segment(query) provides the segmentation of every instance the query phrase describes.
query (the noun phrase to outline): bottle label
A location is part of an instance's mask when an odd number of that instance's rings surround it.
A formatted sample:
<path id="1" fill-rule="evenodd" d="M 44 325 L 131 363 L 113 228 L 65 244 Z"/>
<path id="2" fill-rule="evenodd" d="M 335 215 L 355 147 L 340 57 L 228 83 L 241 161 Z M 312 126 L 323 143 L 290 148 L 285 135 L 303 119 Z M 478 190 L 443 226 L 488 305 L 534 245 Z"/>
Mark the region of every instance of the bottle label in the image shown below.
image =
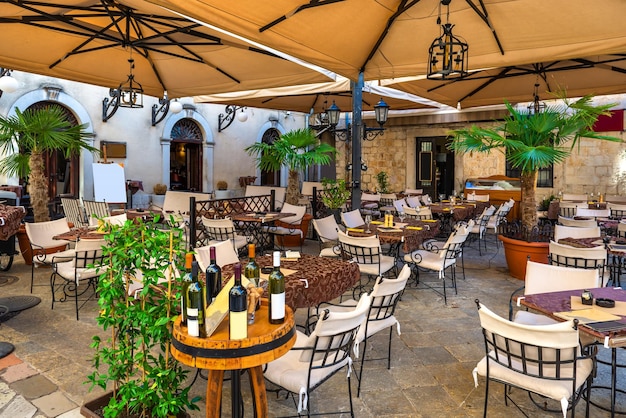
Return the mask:
<path id="1" fill-rule="evenodd" d="M 283 319 L 285 316 L 285 292 L 277 294 L 270 294 L 271 300 L 271 306 L 270 319 L 274 320 L 279 319 Z"/>
<path id="2" fill-rule="evenodd" d="M 231 311 L 229 314 L 229 319 L 230 323 L 229 325 L 230 339 L 233 340 L 247 339 L 247 325 L 248 317 L 247 312 L 245 309 L 244 311 L 238 312 Z"/>
<path id="3" fill-rule="evenodd" d="M 199 337 L 200 334 L 199 329 L 199 323 L 197 317 L 193 317 L 193 319 L 190 315 L 188 318 L 188 323 L 187 327 L 188 331 L 188 335 L 195 337 Z"/>

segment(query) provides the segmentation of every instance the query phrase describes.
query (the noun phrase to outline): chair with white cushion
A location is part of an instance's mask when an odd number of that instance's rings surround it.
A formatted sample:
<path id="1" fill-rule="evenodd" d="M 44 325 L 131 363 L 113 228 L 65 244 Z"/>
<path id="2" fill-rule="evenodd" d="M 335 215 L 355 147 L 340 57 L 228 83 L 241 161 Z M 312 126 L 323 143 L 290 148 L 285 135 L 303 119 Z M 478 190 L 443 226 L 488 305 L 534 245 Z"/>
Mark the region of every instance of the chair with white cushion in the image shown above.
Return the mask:
<path id="1" fill-rule="evenodd" d="M 353 210 L 348 212 L 342 212 L 341 215 L 342 222 L 346 228 L 353 228 L 361 226 L 365 224 L 365 222 L 358 208 Z"/>
<path id="2" fill-rule="evenodd" d="M 423 189 L 416 189 L 406 188 L 404 192 L 405 195 L 408 196 L 422 195 L 423 193 Z"/>
<path id="3" fill-rule="evenodd" d="M 576 212 L 576 217 L 604 218 L 608 218 L 611 214 L 611 210 L 609 208 L 603 209 L 591 209 L 583 207 L 577 207 Z"/>
<path id="4" fill-rule="evenodd" d="M 510 396 L 510 387 L 515 387 L 542 397 L 541 401 L 534 403 L 543 405 L 546 397 L 558 402 L 564 418 L 567 416 L 567 412 L 570 408 L 574 417 L 574 409 L 583 392 L 588 402 L 591 394 L 590 390 L 594 368 L 594 357 L 581 355 L 577 321 L 573 320 L 550 325 L 525 325 L 509 321 L 497 315 L 477 300 L 478 310 L 485 346 L 485 355 L 472 372 L 476 386 L 478 386 L 478 375 L 485 377 L 486 383 L 483 417 L 487 417 L 488 399 L 494 395 L 489 393 L 489 387 L 492 381 L 504 384 L 505 405 L 510 401 L 516 406 L 520 408 Z M 589 401 L 585 411 L 589 417 Z"/>
<path id="5" fill-rule="evenodd" d="M 421 196 L 407 196 L 405 199 L 407 203 L 408 206 L 412 208 L 417 208 L 423 205 L 422 204 L 420 197 Z"/>
<path id="6" fill-rule="evenodd" d="M 368 284 L 371 279 L 381 276 L 389 275 L 392 269 L 395 277 L 396 273 L 395 257 L 384 255 L 382 251 L 379 238 L 376 236 L 358 237 L 350 236 L 341 231 L 338 231 L 338 239 L 340 244 L 342 256 L 344 260 L 355 262 L 359 265 L 360 273 L 368 277 Z M 355 295 L 357 291 L 362 292 L 366 285 L 358 284 L 353 291 Z"/>
<path id="7" fill-rule="evenodd" d="M 333 214 L 324 218 L 312 220 L 313 226 L 317 234 L 320 247 L 319 257 L 339 257 L 341 254 L 338 238 L 338 233 L 339 227 Z"/>
<path id="8" fill-rule="evenodd" d="M 216 263 L 221 267 L 239 262 L 239 258 L 237 253 L 234 249 L 230 240 L 225 240 L 220 242 L 215 242 L 209 245 L 198 247 L 194 249 L 195 257 L 198 262 L 199 268 L 203 273 L 210 264 L 210 247 L 215 247 L 216 253 Z"/>
<path id="9" fill-rule="evenodd" d="M 541 314 L 528 312 L 527 310 L 517 310 L 513 316 L 514 305 L 519 306 L 519 300 L 525 296 L 517 296 L 523 291 L 524 295 L 581 289 L 588 289 L 600 287 L 601 283 L 599 273 L 597 269 L 580 269 L 569 267 L 539 263 L 528 260 L 527 262 L 524 286 L 513 292 L 510 298 L 509 309 L 509 320 L 528 325 L 534 325 L 551 324 L 559 322 L 549 317 Z"/>
<path id="10" fill-rule="evenodd" d="M 470 236 L 472 241 L 478 241 L 479 253 L 482 256 L 482 246 L 487 252 L 486 239 L 487 226 L 489 221 L 494 214 L 496 209 L 492 204 L 492 206 L 485 208 L 480 216 L 475 220 L 475 224 L 470 232 Z M 481 246 L 481 242 L 484 244 Z"/>
<path id="11" fill-rule="evenodd" d="M 612 219 L 621 220 L 621 219 L 626 217 L 626 204 L 612 203 L 608 203 L 607 205 L 610 210 L 610 216 Z"/>
<path id="12" fill-rule="evenodd" d="M 554 241 L 558 242 L 562 238 L 584 238 L 601 237 L 601 232 L 600 227 L 597 226 L 593 227 L 574 227 L 559 225 L 555 225 L 554 232 Z"/>
<path id="13" fill-rule="evenodd" d="M 590 269 L 597 270 L 601 280 L 603 280 L 604 272 L 607 259 L 607 251 L 603 245 L 599 245 L 595 247 L 587 248 L 577 248 L 551 241 L 549 245 L 549 251 L 548 258 L 549 264 L 569 267 L 581 269 Z"/>
<path id="14" fill-rule="evenodd" d="M 269 233 L 275 237 L 274 242 L 280 250 L 284 250 L 284 241 L 283 237 L 291 236 L 295 236 L 299 237 L 300 247 L 302 251 L 303 233 L 301 228 L 301 224 L 306 211 L 306 206 L 294 205 L 284 202 L 280 212 L 284 214 L 290 213 L 294 215 L 280 219 L 280 226 L 276 225 L 268 226 L 263 228 Z"/>
<path id="15" fill-rule="evenodd" d="M 416 208 L 404 207 L 404 214 L 413 219 L 422 220 L 429 220 L 433 218 L 432 210 L 427 206 L 423 206 Z"/>
<path id="16" fill-rule="evenodd" d="M 561 200 L 564 201 L 585 202 L 585 206 L 588 199 L 588 198 L 587 194 L 582 194 L 564 193 Z"/>
<path id="17" fill-rule="evenodd" d="M 577 202 L 559 201 L 559 215 L 568 218 L 573 218 L 576 214 L 578 207 L 584 208 L 588 207 L 586 199 L 584 203 Z"/>
<path id="18" fill-rule="evenodd" d="M 202 216 L 201 220 L 206 235 L 209 241 L 209 245 L 226 240 L 230 240 L 234 249 L 238 252 L 246 247 L 248 240 L 246 236 L 240 235 L 236 232 L 234 224 L 232 220 L 227 218 L 221 219 L 213 219 Z"/>
<path id="19" fill-rule="evenodd" d="M 424 285 L 433 290 L 444 298 L 444 303 L 447 304 L 446 280 L 449 279 L 456 294 L 457 294 L 456 275 L 456 265 L 457 257 L 461 254 L 463 246 L 469 234 L 469 230 L 462 233 L 455 231 L 450 234 L 448 239 L 441 249 L 434 250 L 417 250 L 404 256 L 404 262 L 410 265 L 415 273 L 417 282 L 420 283 L 419 278 L 419 270 L 436 272 L 440 281 L 442 282 L 441 286 L 435 286 L 424 283 Z M 446 272 L 450 275 L 446 278 Z"/>
<path id="20" fill-rule="evenodd" d="M 381 195 L 379 194 L 366 193 L 362 193 L 361 198 L 361 212 L 364 214 L 369 214 L 373 216 L 380 216 L 380 208 L 379 210 L 380 205 Z"/>
<path id="21" fill-rule="evenodd" d="M 52 309 L 54 309 L 54 305 L 57 300 L 56 291 L 63 291 L 63 296 L 58 299 L 59 302 L 65 302 L 68 298 L 72 298 L 75 302 L 76 320 L 79 320 L 79 309 L 83 306 L 90 300 L 96 299 L 96 290 L 99 276 L 106 270 L 106 266 L 102 266 L 104 258 L 102 247 L 106 244 L 104 239 L 78 240 L 74 251 L 74 257 L 68 260 L 66 256 L 62 256 L 58 257 L 53 255 L 52 260 L 53 272 L 50 279 L 50 284 L 52 291 Z M 79 300 L 82 295 L 88 295 L 85 299 Z M 57 278 L 62 282 L 57 285 Z M 90 288 L 92 292 L 88 294 Z M 79 307 L 79 301 L 82 302 Z"/>
<path id="22" fill-rule="evenodd" d="M 399 213 L 404 212 L 404 207 L 407 206 L 405 199 L 397 199 L 393 201 L 393 206 L 396 212 Z"/>
<path id="23" fill-rule="evenodd" d="M 400 325 L 397 319 L 394 315 L 396 307 L 406 286 L 408 280 L 411 274 L 409 266 L 405 265 L 396 279 L 378 277 L 371 293 L 372 302 L 365 322 L 359 329 L 356 339 L 357 343 L 363 343 L 363 352 L 358 377 L 358 382 L 357 396 L 360 396 L 360 391 L 363 375 L 363 366 L 365 361 L 381 360 L 381 358 L 367 358 L 367 340 L 374 335 L 388 328 L 389 330 L 389 337 L 387 351 L 387 368 L 390 369 L 391 357 L 391 343 L 394 324 L 399 336 L 400 334 Z M 338 305 L 323 303 L 318 306 L 318 316 L 321 309 L 327 308 L 332 312 L 347 312 L 353 309 L 358 303 L 353 299 L 349 299 Z"/>
<path id="24" fill-rule="evenodd" d="M 565 217 L 558 215 L 558 224 L 565 226 L 575 227 L 592 228 L 598 226 L 596 219 L 577 219 Z"/>
<path id="25" fill-rule="evenodd" d="M 350 408 L 350 416 L 354 417 L 350 377 L 350 373 L 352 361 L 351 354 L 352 350 L 358 356 L 358 347 L 355 342 L 358 330 L 365 321 L 371 305 L 371 297 L 366 294 L 360 298 L 358 305 L 350 312 L 332 312 L 328 310 L 322 311 L 313 332 L 308 336 L 297 330 L 296 341 L 294 346 L 283 356 L 267 364 L 264 374 L 265 379 L 291 393 L 293 398 L 298 397 L 297 408 L 298 416 L 306 409 L 307 416 L 311 416 L 311 393 L 332 376 L 341 370 L 346 370 L 349 402 Z M 319 405 L 329 405 L 326 399 L 320 399 Z M 327 415 L 332 413 L 324 411 L 314 415 Z"/>
<path id="26" fill-rule="evenodd" d="M 395 193 L 382 193 L 380 196 L 379 208 L 379 212 L 392 211 L 396 210 L 394 203 L 394 202 L 397 198 L 397 197 Z"/>
<path id="27" fill-rule="evenodd" d="M 69 248 L 70 241 L 59 240 L 53 239 L 53 237 L 70 231 L 66 218 L 62 218 L 57 220 L 36 223 L 26 222 L 25 227 L 26 233 L 29 239 L 33 257 L 31 267 L 31 283 L 30 290 L 32 294 L 34 283 L 34 268 L 40 266 L 51 266 L 53 257 L 57 260 L 64 258 L 66 262 L 74 259 L 74 250 Z M 51 253 L 53 251 L 57 252 Z"/>

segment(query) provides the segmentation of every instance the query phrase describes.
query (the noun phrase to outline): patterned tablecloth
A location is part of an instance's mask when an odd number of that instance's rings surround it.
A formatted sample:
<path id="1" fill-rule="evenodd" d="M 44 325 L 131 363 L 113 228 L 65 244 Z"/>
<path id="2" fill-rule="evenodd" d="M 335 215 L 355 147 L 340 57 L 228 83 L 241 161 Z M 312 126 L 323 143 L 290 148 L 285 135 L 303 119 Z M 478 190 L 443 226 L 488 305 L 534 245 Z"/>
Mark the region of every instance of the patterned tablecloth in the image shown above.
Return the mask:
<path id="1" fill-rule="evenodd" d="M 433 215 L 452 215 L 452 218 L 456 221 L 460 221 L 472 219 L 481 214 L 485 207 L 490 206 L 489 202 L 479 202 L 459 203 L 452 205 L 448 202 L 444 202 L 442 203 L 433 203 L 430 207 Z"/>
<path id="2" fill-rule="evenodd" d="M 285 277 L 285 294 L 286 304 L 293 309 L 314 307 L 321 303 L 330 301 L 340 296 L 347 290 L 353 287 L 360 280 L 360 271 L 357 264 L 338 259 L 301 254 L 301 259 L 294 261 L 281 261 L 281 268 L 296 270 L 296 272 Z M 260 267 L 272 266 L 272 256 L 267 256 L 257 256 L 256 260 Z M 233 264 L 222 267 L 222 276 L 225 283 L 233 274 Z M 248 260 L 241 260 L 243 266 Z"/>
<path id="3" fill-rule="evenodd" d="M 25 215 L 24 207 L 18 206 L 12 206 L 0 204 L 0 240 L 6 240 L 17 233 L 21 222 Z"/>
<path id="4" fill-rule="evenodd" d="M 398 227 L 392 230 L 386 230 L 379 221 L 374 221 L 370 226 L 371 233 L 365 233 L 365 227 L 353 228 L 348 229 L 348 234 L 352 236 L 366 236 L 377 235 L 381 243 L 395 245 L 402 244 L 402 250 L 407 254 L 419 249 L 422 243 L 427 240 L 435 237 L 439 232 L 441 223 L 437 220 L 423 221 L 407 218 L 403 219 L 407 227 L 400 228 Z M 399 217 L 394 217 L 394 223 L 400 222 Z"/>

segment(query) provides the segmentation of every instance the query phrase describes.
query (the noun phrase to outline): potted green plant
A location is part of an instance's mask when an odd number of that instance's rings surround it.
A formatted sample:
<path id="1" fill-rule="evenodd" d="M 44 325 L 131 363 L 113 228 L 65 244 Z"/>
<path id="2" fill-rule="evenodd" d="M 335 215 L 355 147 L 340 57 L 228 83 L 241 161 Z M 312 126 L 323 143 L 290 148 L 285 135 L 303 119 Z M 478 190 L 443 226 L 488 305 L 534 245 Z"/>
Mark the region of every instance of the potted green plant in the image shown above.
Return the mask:
<path id="1" fill-rule="evenodd" d="M 340 214 L 342 209 L 350 197 L 352 192 L 348 188 L 344 179 L 332 179 L 324 178 L 322 181 L 323 189 L 321 195 L 321 200 L 324 205 L 335 217 L 339 224 L 341 221 Z"/>
<path id="2" fill-rule="evenodd" d="M 102 265 L 106 268 L 100 276 L 97 289 L 100 312 L 96 322 L 110 335 L 106 340 L 94 335 L 92 345 L 95 351 L 93 359 L 94 371 L 87 377 L 92 389 L 96 386 L 113 390 L 101 399 L 86 403 L 81 410 L 84 416 L 90 416 L 91 408 L 104 404 L 103 412 L 105 417 L 144 417 L 149 418 L 183 416 L 188 409 L 197 409 L 196 399 L 189 400 L 189 387 L 183 388 L 187 372 L 181 364 L 172 357 L 170 347 L 174 320 L 178 315 L 181 286 L 178 271 L 184 271 L 184 237 L 181 229 L 162 230 L 163 226 L 155 221 L 128 221 L 123 225 L 109 225 L 105 235 L 104 260 Z M 129 291 L 130 286 L 138 286 L 142 289 L 135 292 Z"/>
<path id="3" fill-rule="evenodd" d="M 377 184 L 378 186 L 377 191 L 382 194 L 386 194 L 390 193 L 389 186 L 388 174 L 384 171 L 381 171 L 376 174 L 376 178 Z"/>
<path id="4" fill-rule="evenodd" d="M 480 127 L 476 126 L 452 131 L 452 138 L 447 147 L 459 153 L 486 152 L 493 150 L 502 150 L 513 167 L 521 169 L 521 225 L 516 225 L 507 233 L 502 233 L 498 236 L 503 242 L 511 276 L 524 279 L 526 260 L 525 247 L 535 247 L 535 253 L 531 256 L 532 260 L 547 262 L 547 242 L 551 237 L 551 233 L 539 228 L 537 222 L 536 184 L 539 169 L 563 162 L 571 153 L 582 137 L 620 142 L 619 138 L 597 134 L 592 128 L 599 116 L 608 114 L 613 104 L 593 106 L 591 94 L 571 102 L 562 94 L 559 103 L 536 111 L 519 110 L 507 102 L 506 106 L 509 112 L 503 122 L 493 127 Z M 515 261 L 512 252 L 508 252 L 508 245 L 516 247 L 522 259 Z"/>
<path id="5" fill-rule="evenodd" d="M 216 183 L 215 198 L 218 199 L 225 199 L 230 197 L 230 193 L 228 190 L 228 184 L 225 180 L 221 180 Z"/>
<path id="6" fill-rule="evenodd" d="M 28 109 L 23 112 L 19 109 L 15 108 L 15 115 L 7 116 L 0 116 L 0 153 L 6 156 L 0 160 L 0 174 L 28 179 L 28 189 L 35 222 L 41 222 L 50 220 L 48 207 L 49 199 L 48 188 L 49 180 L 45 171 L 44 156 L 47 152 L 56 151 L 62 151 L 66 157 L 77 155 L 83 150 L 98 154 L 98 150 L 88 144 L 85 140 L 91 135 L 85 131 L 87 124 L 73 125 L 67 118 L 62 108 L 56 104 L 36 109 Z M 21 251 L 27 265 L 32 263 L 32 256 L 28 239 L 24 227 L 17 233 Z"/>
<path id="7" fill-rule="evenodd" d="M 258 168 L 264 171 L 273 171 L 280 170 L 283 165 L 289 169 L 285 202 L 296 205 L 299 199 L 299 173 L 312 165 L 327 165 L 331 163 L 333 155 L 337 152 L 335 148 L 325 143 L 321 143 L 311 129 L 298 129 L 283 134 L 271 144 L 258 142 L 246 148 L 248 155 L 255 156 Z"/>

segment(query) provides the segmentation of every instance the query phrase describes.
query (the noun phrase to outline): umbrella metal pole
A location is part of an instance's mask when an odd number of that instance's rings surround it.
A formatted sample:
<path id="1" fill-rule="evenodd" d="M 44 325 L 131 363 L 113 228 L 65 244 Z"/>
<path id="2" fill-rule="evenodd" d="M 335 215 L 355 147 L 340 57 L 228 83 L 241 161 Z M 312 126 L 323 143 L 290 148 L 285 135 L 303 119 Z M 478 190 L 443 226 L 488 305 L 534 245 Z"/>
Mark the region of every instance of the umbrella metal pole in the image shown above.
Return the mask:
<path id="1" fill-rule="evenodd" d="M 351 81 L 352 97 L 352 106 L 353 120 L 351 136 L 352 140 L 352 199 L 351 197 L 352 210 L 360 208 L 361 204 L 361 168 L 362 140 L 362 93 L 364 82 L 364 77 L 363 72 L 359 72 L 358 82 Z"/>

